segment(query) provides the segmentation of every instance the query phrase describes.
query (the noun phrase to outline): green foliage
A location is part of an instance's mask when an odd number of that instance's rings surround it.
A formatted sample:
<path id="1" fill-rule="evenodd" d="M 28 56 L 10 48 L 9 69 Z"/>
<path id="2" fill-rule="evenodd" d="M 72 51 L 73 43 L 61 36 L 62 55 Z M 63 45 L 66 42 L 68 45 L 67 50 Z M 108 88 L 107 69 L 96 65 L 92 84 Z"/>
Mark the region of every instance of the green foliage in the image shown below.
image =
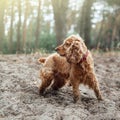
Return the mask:
<path id="1" fill-rule="evenodd" d="M 9 53 L 8 46 L 8 44 L 6 40 L 4 40 L 2 47 L 2 53 L 5 54 Z"/>
<path id="2" fill-rule="evenodd" d="M 41 34 L 39 44 L 39 48 L 45 49 L 46 50 L 50 52 L 54 51 L 56 44 L 55 34 L 45 33 L 43 34 Z"/>
<path id="3" fill-rule="evenodd" d="M 35 45 L 34 40 L 30 40 L 26 42 L 26 47 L 22 49 L 24 50 L 18 51 L 21 53 L 29 53 L 38 51 L 43 52 L 43 53 L 48 52 L 48 53 L 53 52 L 56 46 L 56 41 L 55 34 L 45 33 L 43 34 L 41 34 L 39 40 L 39 46 L 38 50 L 35 49 Z M 11 52 L 10 53 L 9 46 L 9 42 L 6 40 L 4 40 L 2 47 L 2 53 L 5 54 L 15 54 L 17 51 L 17 46 L 16 48 L 17 44 L 17 41 L 13 41 L 13 46 L 12 44 L 13 48 Z"/>

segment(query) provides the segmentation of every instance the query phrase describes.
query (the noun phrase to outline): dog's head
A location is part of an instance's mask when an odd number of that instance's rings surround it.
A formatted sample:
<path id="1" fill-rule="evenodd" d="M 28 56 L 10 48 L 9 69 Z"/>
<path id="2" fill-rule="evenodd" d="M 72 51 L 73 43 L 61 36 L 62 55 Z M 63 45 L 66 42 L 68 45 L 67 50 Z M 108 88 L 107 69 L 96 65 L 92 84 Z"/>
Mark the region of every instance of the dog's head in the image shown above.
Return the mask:
<path id="1" fill-rule="evenodd" d="M 66 52 L 69 47 L 70 47 L 74 40 L 75 41 L 79 41 L 78 37 L 74 35 L 71 35 L 71 36 L 65 39 L 63 43 L 64 44 L 62 44 L 55 49 L 61 56 L 66 56 Z"/>
<path id="2" fill-rule="evenodd" d="M 76 63 L 75 64 L 80 62 L 81 58 L 83 57 L 87 50 L 87 48 L 84 43 L 84 42 L 80 37 L 73 35 L 69 37 L 66 39 L 65 39 L 64 43 L 56 48 L 57 52 L 62 56 L 65 56 L 66 57 L 68 62 L 72 63 Z"/>

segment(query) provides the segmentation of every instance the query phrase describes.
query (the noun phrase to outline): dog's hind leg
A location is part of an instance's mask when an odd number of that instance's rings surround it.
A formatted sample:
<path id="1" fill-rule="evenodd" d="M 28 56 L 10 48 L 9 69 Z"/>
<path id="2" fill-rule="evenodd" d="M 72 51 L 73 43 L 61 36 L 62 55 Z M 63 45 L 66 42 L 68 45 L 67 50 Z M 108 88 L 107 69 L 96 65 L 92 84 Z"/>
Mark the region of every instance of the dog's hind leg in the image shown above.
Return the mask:
<path id="1" fill-rule="evenodd" d="M 41 69 L 40 72 L 40 77 L 42 81 L 42 82 L 39 88 L 39 94 L 43 94 L 45 90 L 51 83 L 53 79 L 53 74 L 52 70 L 46 69 Z"/>

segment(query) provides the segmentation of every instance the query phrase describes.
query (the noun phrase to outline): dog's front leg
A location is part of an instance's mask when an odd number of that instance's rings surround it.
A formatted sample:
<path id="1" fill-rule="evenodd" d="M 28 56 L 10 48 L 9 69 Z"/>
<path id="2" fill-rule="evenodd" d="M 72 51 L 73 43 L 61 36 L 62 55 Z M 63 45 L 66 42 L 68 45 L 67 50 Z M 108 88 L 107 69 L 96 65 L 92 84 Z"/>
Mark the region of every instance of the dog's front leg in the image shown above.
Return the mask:
<path id="1" fill-rule="evenodd" d="M 89 87 L 93 89 L 96 96 L 98 100 L 103 100 L 99 86 L 98 80 L 97 79 L 94 73 L 93 73 L 89 74 L 89 75 L 88 79 L 89 77 L 88 81 L 90 81 L 88 83 Z"/>
<path id="2" fill-rule="evenodd" d="M 78 102 L 78 101 L 80 98 L 79 83 L 79 81 L 74 81 L 76 80 L 72 81 L 71 82 L 73 89 L 73 99 L 75 103 Z"/>

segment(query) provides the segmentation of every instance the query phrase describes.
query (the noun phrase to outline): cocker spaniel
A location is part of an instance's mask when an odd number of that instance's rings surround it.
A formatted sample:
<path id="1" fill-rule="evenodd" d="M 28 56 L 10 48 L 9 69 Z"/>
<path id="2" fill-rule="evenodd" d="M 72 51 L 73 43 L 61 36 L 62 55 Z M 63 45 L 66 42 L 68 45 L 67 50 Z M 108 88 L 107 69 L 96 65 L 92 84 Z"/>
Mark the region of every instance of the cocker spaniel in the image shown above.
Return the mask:
<path id="1" fill-rule="evenodd" d="M 73 35 L 64 40 L 63 44 L 57 47 L 56 50 L 60 55 L 65 57 L 70 64 L 71 67 L 69 75 L 70 75 L 70 82 L 73 88 L 74 102 L 77 102 L 79 100 L 80 96 L 79 85 L 82 84 L 87 85 L 94 90 L 96 96 L 98 100 L 102 100 L 102 96 L 99 88 L 99 84 L 96 77 L 94 68 L 94 64 L 93 59 L 91 53 L 87 48 L 84 42 L 80 37 Z"/>
<path id="2" fill-rule="evenodd" d="M 69 84 L 69 79 L 68 81 L 69 73 L 70 65 L 67 61 L 65 57 L 61 57 L 59 54 L 55 53 L 51 55 L 46 58 L 42 58 L 42 57 L 38 59 L 39 63 L 42 63 L 43 65 L 41 69 L 40 70 L 40 79 L 42 80 L 41 84 L 39 88 L 39 94 L 43 95 L 47 87 L 48 88 L 51 84 L 51 88 L 55 90 L 57 90 L 62 87 L 67 83 Z"/>

